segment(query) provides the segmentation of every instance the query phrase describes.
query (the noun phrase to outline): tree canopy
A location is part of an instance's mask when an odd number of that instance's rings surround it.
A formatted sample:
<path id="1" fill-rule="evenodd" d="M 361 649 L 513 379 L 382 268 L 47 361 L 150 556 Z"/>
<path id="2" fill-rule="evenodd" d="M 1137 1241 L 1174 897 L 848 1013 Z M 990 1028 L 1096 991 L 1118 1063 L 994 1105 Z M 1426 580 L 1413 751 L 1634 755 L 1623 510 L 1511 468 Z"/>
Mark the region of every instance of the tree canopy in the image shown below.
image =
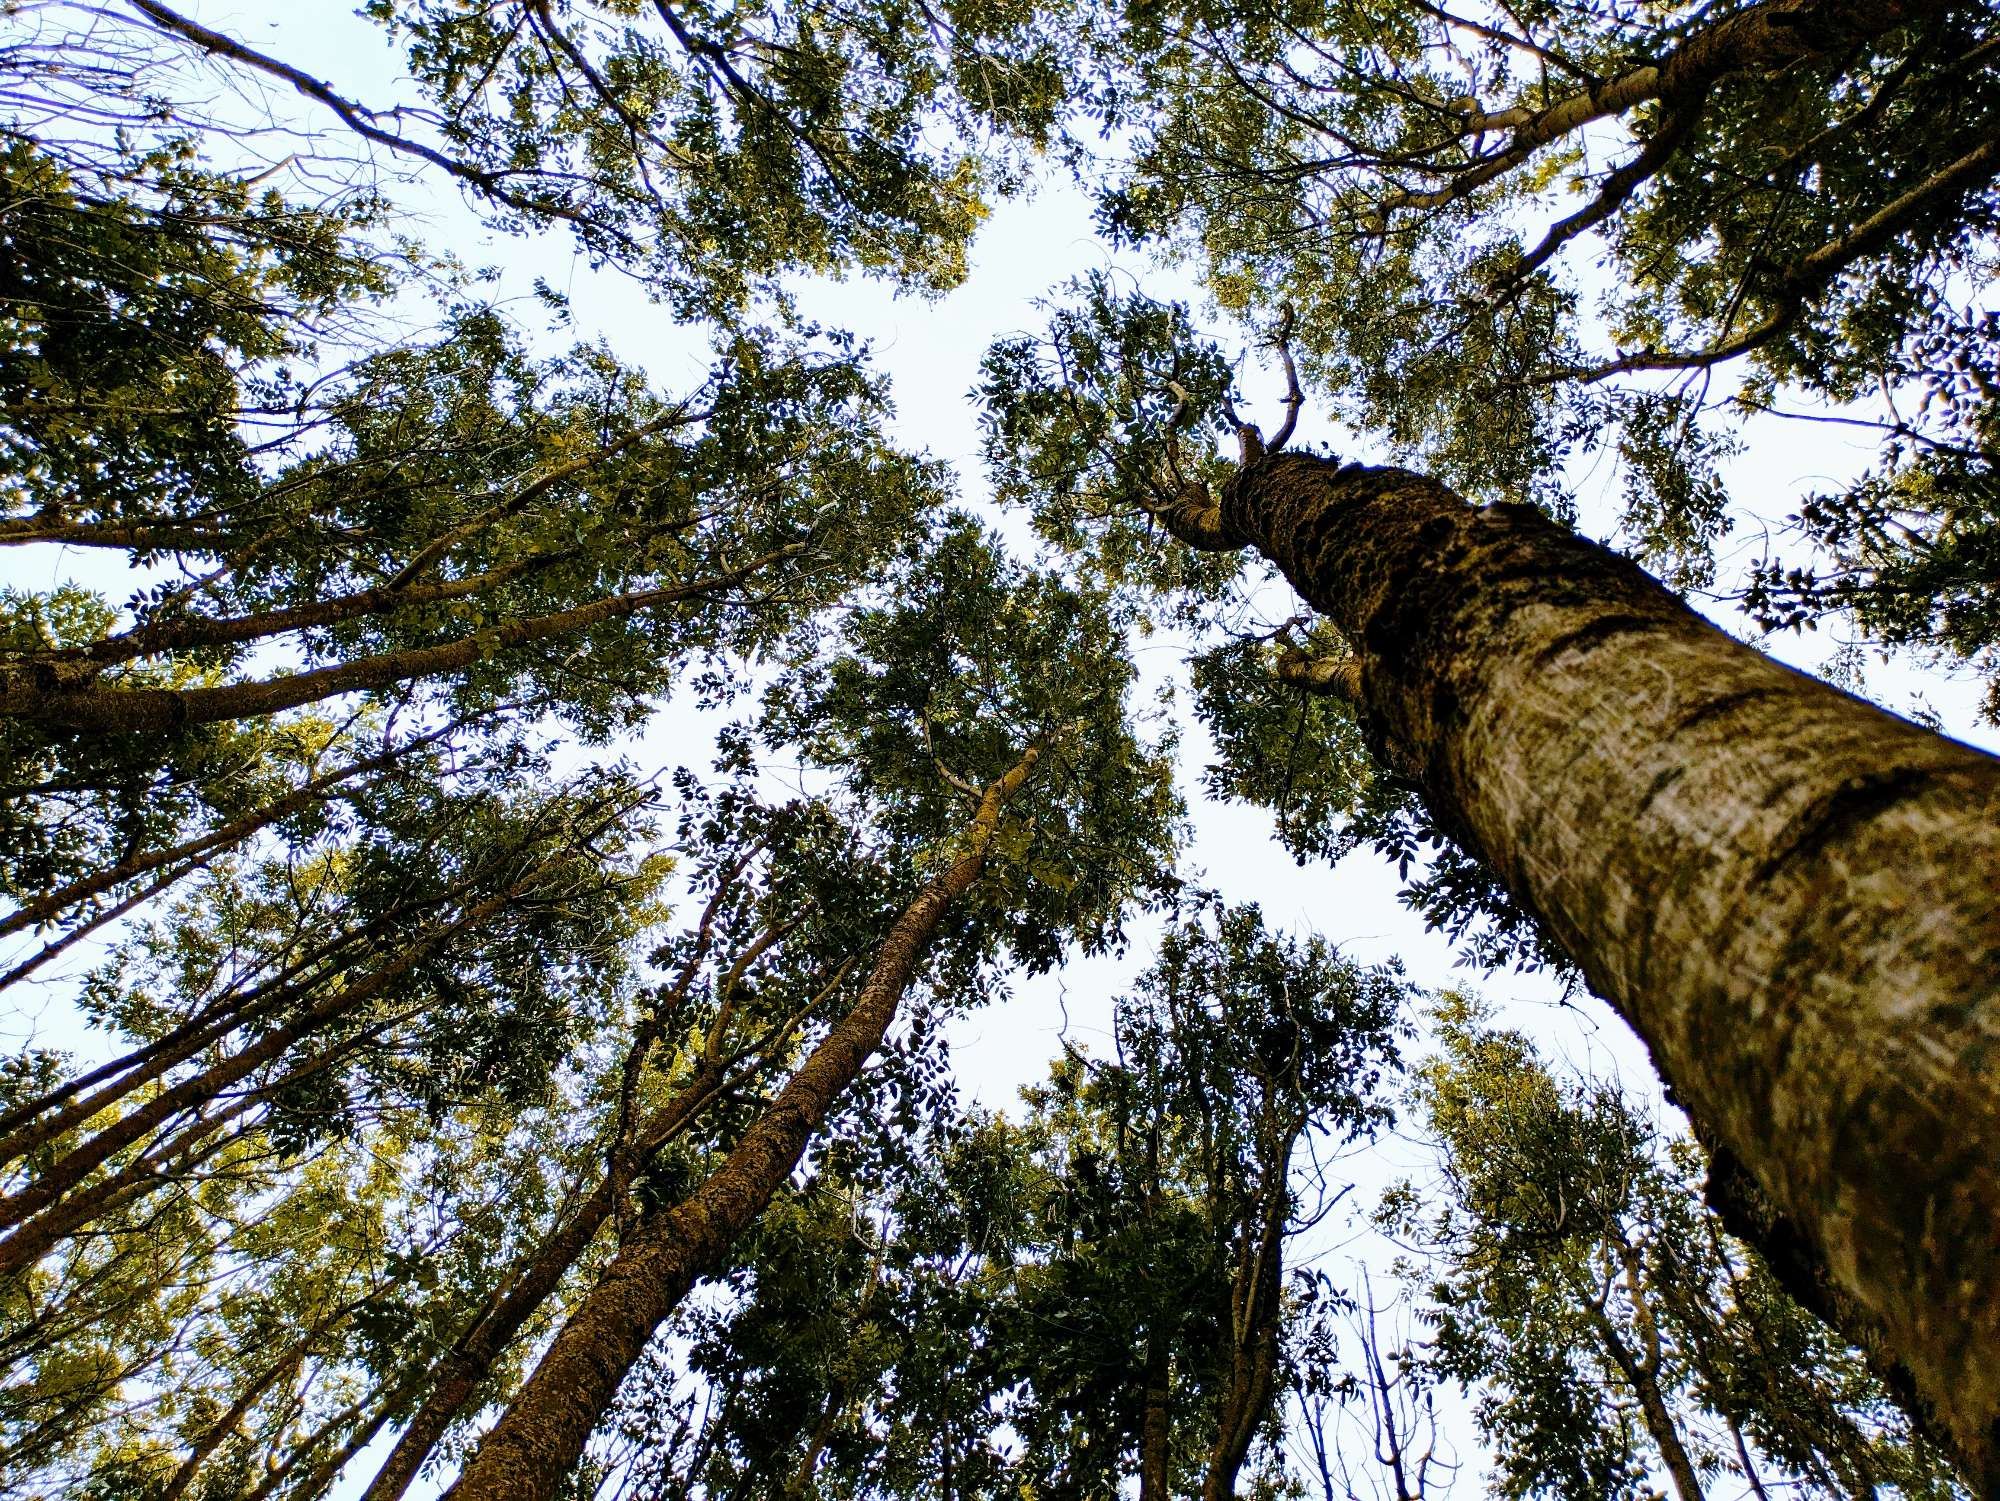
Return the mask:
<path id="1" fill-rule="evenodd" d="M 1985 1495 L 2000 1485 L 1999 760 L 1785 668 L 1736 638 L 1825 625 L 1847 642 L 1827 668 L 1858 692 L 1867 653 L 1977 680 L 2000 724 L 1996 12 L 1962 0 L 1352 6 L 1329 0 L 370 3 L 329 30 L 147 0 L 23 0 L 0 15 L 0 981 L 0 1496 L 121 1498 L 1036 1497 L 1576 1496 Z M 1041 194 L 1086 201 L 1105 263 L 974 329 L 964 464 L 899 413 L 883 337 L 831 288 L 863 279 L 936 315 L 978 274 L 981 226 Z M 1567 1015 L 1610 1026 L 1665 1099 L 1545 1061 Z M 1039 1037 L 1019 1019 L 1055 996 L 1065 1027 L 1020 1079 L 982 1078 L 978 1028 Z M 1409 967 L 1335 897 L 1327 867 L 1400 896 Z M 1443 957 L 1554 1003 L 1547 1014 L 1413 981 Z M 645 329 L 579 319 L 576 280 L 625 285 Z M 1225 803 L 1272 841 L 1212 865 L 1202 823 Z M 1733 482 L 1747 453 L 1777 454 L 1795 488 L 1749 495 Z"/>

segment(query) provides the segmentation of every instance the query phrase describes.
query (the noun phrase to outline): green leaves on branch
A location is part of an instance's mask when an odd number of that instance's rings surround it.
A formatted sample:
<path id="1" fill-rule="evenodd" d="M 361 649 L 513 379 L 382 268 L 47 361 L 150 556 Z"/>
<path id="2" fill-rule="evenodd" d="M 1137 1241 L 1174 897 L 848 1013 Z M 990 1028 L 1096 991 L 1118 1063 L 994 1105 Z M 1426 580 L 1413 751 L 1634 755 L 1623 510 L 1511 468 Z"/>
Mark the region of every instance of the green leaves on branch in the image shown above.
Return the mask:
<path id="1" fill-rule="evenodd" d="M 1714 476 L 1751 421 L 1830 423 L 1876 459 L 1866 476 L 1800 513 L 1796 559 L 1757 582 L 1751 599 L 1778 625 L 1844 614 L 1871 640 L 1991 666 L 1993 634 L 1972 609 L 1926 602 L 1980 592 L 1991 582 L 1958 538 L 1981 531 L 1994 471 L 1991 408 L 2000 383 L 1990 310 L 1979 297 L 1994 257 L 2000 129 L 1993 15 L 1979 6 L 1767 0 L 1726 10 L 1670 5 L 1633 18 L 1555 7 L 1490 17 L 1438 5 L 1161 7 L 1135 19 L 1103 16 L 1104 67 L 1119 80 L 1114 117 L 1138 138 L 1124 175 L 1101 194 L 1103 222 L 1116 234 L 1188 255 L 1224 307 L 1257 317 L 1294 306 L 1300 366 L 1347 423 L 1474 498 L 1524 500 L 1566 514 L 1573 474 L 1599 448 L 1619 455 L 1624 488 L 1623 534 L 1637 555 L 1681 585 L 1707 585 L 1729 523 Z"/>
<path id="2" fill-rule="evenodd" d="M 1233 375 L 1219 347 L 1195 328 L 1186 308 L 1120 290 L 1103 274 L 1092 274 L 1059 290 L 1044 334 L 1007 337 L 989 348 L 975 395 L 983 408 L 984 452 L 998 500 L 1028 510 L 1041 537 L 1067 552 L 1081 556 L 1112 585 L 1188 598 L 1181 610 L 1189 619 L 1229 588 L 1241 566 L 1233 554 L 1205 555 L 1174 546 L 1150 516 L 1187 486 L 1215 482 L 1228 472 L 1214 451 L 1213 436 Z"/>
<path id="3" fill-rule="evenodd" d="M 874 271 L 935 291 L 963 279 L 966 246 L 994 191 L 1018 185 L 1021 155 L 1049 142 L 1065 101 L 1059 29 L 1045 12 L 962 2 L 924 13 L 861 3 L 807 13 L 759 6 L 547 0 L 504 12 L 433 3 L 365 7 L 405 54 L 407 97 L 363 100 L 303 59 L 267 54 L 156 0 L 140 0 L 132 24 L 200 51 L 233 73 L 291 87 L 353 135 L 352 149 L 389 168 L 426 173 L 457 187 L 498 226 L 516 235 L 567 227 L 587 256 L 635 274 L 683 308 L 729 309 L 788 271 Z"/>
<path id="4" fill-rule="evenodd" d="M 1459 947 L 1468 961 L 1486 968 L 1549 969 L 1573 983 L 1575 968 L 1534 919 L 1507 894 L 1490 869 L 1434 823 L 1413 785 L 1385 767 L 1370 750 L 1352 704 L 1338 694 L 1300 685 L 1284 676 L 1287 660 L 1336 661 L 1343 650 L 1323 628 L 1306 632 L 1303 647 L 1284 638 L 1236 640 L 1197 653 L 1189 664 L 1193 704 L 1215 745 L 1218 758 L 1206 768 L 1204 782 L 1212 795 L 1264 808 L 1273 815 L 1277 839 L 1296 860 L 1336 862 L 1365 847 L 1393 862 L 1405 883 L 1400 899 Z"/>
<path id="5" fill-rule="evenodd" d="M 828 642 L 802 656 L 772 689 L 761 733 L 830 774 L 922 868 L 946 862 L 979 790 L 1004 773 L 1030 744 L 1042 748 L 1033 776 L 1009 804 L 989 853 L 990 870 L 966 902 L 1017 960 L 1034 969 L 1050 967 L 1073 941 L 1093 950 L 1121 943 L 1127 902 L 1155 903 L 1175 888 L 1171 862 L 1182 810 L 1171 776 L 1171 739 L 1142 740 L 1127 705 L 1134 674 L 1125 649 L 1130 617 L 1113 596 L 1013 562 L 968 517 L 951 514 L 895 561 L 880 592 L 848 613 Z"/>

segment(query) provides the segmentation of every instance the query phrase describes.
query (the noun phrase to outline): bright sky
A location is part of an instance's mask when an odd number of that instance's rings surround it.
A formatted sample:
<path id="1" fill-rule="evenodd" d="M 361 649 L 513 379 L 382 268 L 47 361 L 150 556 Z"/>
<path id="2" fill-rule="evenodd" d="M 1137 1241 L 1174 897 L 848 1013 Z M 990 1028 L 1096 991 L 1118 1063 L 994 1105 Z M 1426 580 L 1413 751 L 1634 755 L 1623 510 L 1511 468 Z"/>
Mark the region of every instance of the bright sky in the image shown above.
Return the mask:
<path id="1" fill-rule="evenodd" d="M 966 285 L 935 303 L 896 297 L 874 283 L 801 284 L 805 309 L 828 323 L 857 330 L 872 342 L 876 363 L 893 378 L 899 437 L 954 464 L 967 499 L 983 500 L 975 411 L 968 397 L 983 350 L 997 334 L 1040 325 L 1035 300 L 1077 272 L 1111 263 L 1091 229 L 1087 198 L 1065 181 L 1049 181 L 1029 200 L 1001 205 L 981 234 Z M 1273 926 L 1321 933 L 1366 961 L 1400 956 L 1413 979 L 1427 986 L 1471 983 L 1501 1005 L 1503 1021 L 1533 1033 L 1550 1053 L 1658 1099 L 1642 1048 L 1607 1008 L 1586 996 L 1566 1005 L 1545 979 L 1504 974 L 1481 978 L 1455 967 L 1452 950 L 1398 904 L 1396 871 L 1370 854 L 1357 854 L 1337 869 L 1297 867 L 1271 837 L 1269 817 L 1256 810 L 1204 801 L 1197 783 L 1210 747 L 1190 721 L 1181 773 L 1195 828 L 1187 864 L 1234 901 L 1257 901 Z M 503 292 L 523 296 L 537 276 L 570 296 L 576 323 L 558 338 L 603 338 L 667 386 L 695 384 L 704 371 L 704 344 L 622 278 L 592 272 L 575 257 L 566 232 L 530 244 L 485 233 L 449 192 L 412 190 L 411 209 L 429 221 L 425 237 L 474 264 L 498 263 Z M 958 1074 L 967 1092 L 992 1107 L 1008 1106 L 1020 1084 L 1042 1075 L 1062 1033 L 1087 1046 L 1103 1036 L 1110 995 L 1152 956 L 1144 933 L 1125 960 L 1082 961 L 1022 987 L 1005 1005 L 965 1018 L 952 1032 Z M 333 79 L 362 100 L 384 95 L 395 68 L 377 29 L 353 16 L 349 0 L 294 0 L 282 7 L 215 0 L 191 7 L 199 19 Z M 1728 473 L 1743 514 L 1735 531 L 1739 567 L 1814 483 L 1850 474 L 1867 456 L 1861 440 L 1824 426 L 1768 419 Z M 1921 693 L 1954 732 L 1998 750 L 2000 738 L 1974 725 L 1974 686 L 1899 663 L 1870 679 L 1877 697 L 1900 710 Z M 705 767 L 716 718 L 671 704 L 632 752 L 641 765 Z M 37 547 L 0 557 L 0 580 L 42 589 L 61 576 L 97 581 L 117 596 L 130 590 L 129 576 L 66 550 Z M 1378 1296 L 1385 1286 L 1388 1249 L 1337 1215 L 1300 1247 L 1344 1282 L 1356 1256 L 1371 1264 Z M 1394 1141 L 1340 1169 L 1359 1184 L 1347 1202 L 1365 1213 L 1381 1184 L 1423 1164 L 1420 1145 Z M 67 1034 L 59 987 L 51 987 L 33 1017 L 0 1018 L 0 1030 L 12 1040 L 31 1028 L 47 1043 Z M 1144 693 L 1181 671 L 1175 647 L 1163 642 L 1143 647 Z M 1812 667 L 1831 643 L 1808 635 L 1781 639 L 1767 647 L 1795 665 Z M 1610 475 L 1591 475 L 1583 524 L 1602 536 Z M 1184 281 L 1127 260 L 1150 289 L 1197 299 Z M 1327 440 L 1326 414 L 1307 409 L 1301 440 Z M 1719 612 L 1718 623 L 1742 633 L 1742 619 Z M 1265 415 L 1275 410 L 1276 385 L 1252 385 L 1270 398 Z M 1292 612 L 1290 600 L 1272 601 L 1277 619 Z M 1460 1477 L 1459 1495 L 1477 1489 L 1471 1473 Z M 300 101 L 281 93 L 274 104 L 291 111 Z"/>

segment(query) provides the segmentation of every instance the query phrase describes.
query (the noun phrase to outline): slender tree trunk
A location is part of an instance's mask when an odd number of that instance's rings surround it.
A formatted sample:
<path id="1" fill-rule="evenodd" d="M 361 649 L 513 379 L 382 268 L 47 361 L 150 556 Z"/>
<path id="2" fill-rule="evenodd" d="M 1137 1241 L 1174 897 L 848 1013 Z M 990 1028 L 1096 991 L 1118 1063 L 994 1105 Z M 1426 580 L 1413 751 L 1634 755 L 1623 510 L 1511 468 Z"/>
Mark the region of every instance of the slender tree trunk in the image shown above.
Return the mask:
<path id="1" fill-rule="evenodd" d="M 1149 1338 L 1144 1376 L 1140 1441 L 1140 1501 L 1170 1501 L 1170 1456 L 1171 1422 L 1168 1352 L 1166 1339 L 1156 1334 Z"/>
<path id="2" fill-rule="evenodd" d="M 692 1081 L 648 1120 L 634 1149 L 618 1151 L 610 1168 L 577 1208 L 535 1250 L 523 1273 L 499 1300 L 481 1311 L 454 1347 L 436 1364 L 429 1391 L 365 1493 L 362 1501 L 398 1501 L 452 1421 L 504 1351 L 555 1290 L 621 1203 L 646 1160 L 706 1104 L 722 1081 L 723 1069 L 705 1064 Z"/>
<path id="3" fill-rule="evenodd" d="M 1284 1234 L 1290 1210 L 1288 1171 L 1296 1130 L 1285 1133 L 1282 1148 L 1265 1163 L 1264 1202 L 1252 1237 L 1245 1238 L 1247 1258 L 1238 1268 L 1232 1295 L 1232 1326 L 1226 1358 L 1228 1377 L 1202 1488 L 1203 1501 L 1228 1501 L 1236 1495 L 1236 1482 L 1259 1426 L 1268 1413 L 1275 1386 L 1281 1330 Z"/>
<path id="4" fill-rule="evenodd" d="M 553 1292 L 599 1230 L 629 1182 L 606 1176 L 571 1216 L 538 1247 L 522 1278 L 497 1302 L 484 1309 L 454 1347 L 438 1361 L 430 1376 L 432 1386 L 363 1496 L 363 1501 L 398 1501 L 494 1361 Z"/>
<path id="5" fill-rule="evenodd" d="M 203 1072 L 163 1090 L 53 1162 L 22 1189 L 0 1200 L 0 1225 L 23 1226 L 0 1243 L 0 1276 L 10 1275 L 46 1252 L 55 1243 L 51 1236 L 65 1234 L 77 1226 L 66 1222 L 61 1232 L 37 1231 L 29 1222 L 58 1203 L 108 1159 L 191 1106 L 207 1101 L 285 1054 L 294 1043 L 366 1003 L 397 980 L 450 934 L 488 919 L 528 887 L 524 881 L 473 908 L 455 922 L 411 946 L 404 954 L 350 989 L 331 994 L 296 1018 Z M 95 1204 L 81 1205 L 86 1215 L 95 1214 Z"/>
<path id="6" fill-rule="evenodd" d="M 1680 1501 L 1704 1501 L 1702 1482 L 1680 1434 L 1680 1427 L 1660 1388 L 1660 1347 L 1657 1333 L 1631 1245 L 1618 1245 L 1626 1271 L 1626 1290 L 1630 1294 L 1645 1353 L 1630 1348 L 1600 1301 L 1589 1302 L 1590 1325 L 1598 1334 L 1598 1344 L 1637 1398 L 1640 1416 Z"/>
<path id="7" fill-rule="evenodd" d="M 830 1444 L 845 1405 L 841 1388 L 837 1385 L 827 1396 L 811 1431 L 803 1454 L 778 1494 L 791 1498 L 803 1498 L 810 1495 L 820 1462 Z"/>
<path id="8" fill-rule="evenodd" d="M 1537 109 L 1523 105 L 1468 116 L 1456 128 L 1460 140 L 1504 140 L 1482 150 L 1485 163 L 1460 171 L 1448 184 L 1434 189 L 1396 192 L 1386 196 L 1385 207 L 1397 209 L 1433 208 L 1459 199 L 1514 169 L 1535 151 L 1596 121 L 1623 114 L 1649 102 L 1680 105 L 1733 75 L 1775 73 L 1785 68 L 1841 55 L 1901 26 L 1926 19 L 1946 8 L 1941 0 L 1768 0 L 1741 8 L 1696 31 L 1659 56 Z"/>
<path id="9" fill-rule="evenodd" d="M 1705 1493 L 1671 1410 L 1659 1385 L 1657 1366 L 1651 1361 L 1642 1359 L 1631 1350 L 1601 1307 L 1591 1306 L 1590 1317 L 1606 1355 L 1623 1375 L 1638 1399 L 1643 1426 L 1654 1441 L 1680 1501 L 1705 1501 Z"/>
<path id="10" fill-rule="evenodd" d="M 519 558 L 485 573 L 398 589 L 387 584 L 316 599 L 307 603 L 239 616 L 215 616 L 193 613 L 167 616 L 82 646 L 44 654 L 46 659 L 90 664 L 101 668 L 167 652 L 253 643 L 273 636 L 335 625 L 367 617 L 433 606 L 489 593 L 517 579 L 571 560 L 574 549 Z"/>
<path id="11" fill-rule="evenodd" d="M 237 818 L 172 847 L 136 855 L 21 905 L 20 909 L 0 921 L 0 938 L 46 923 L 71 907 L 166 865 L 184 862 L 184 873 L 199 868 L 205 857 L 247 840 L 282 819 L 317 802 L 331 800 L 343 784 L 374 772 L 390 770 L 404 756 L 442 739 L 465 721 L 454 720 L 448 727 L 368 758 L 351 762 L 305 782 L 302 786 Z"/>
<path id="12" fill-rule="evenodd" d="M 342 954 L 370 946 L 421 910 L 403 906 L 348 931 L 293 962 L 269 980 L 246 991 L 221 997 L 151 1042 L 63 1084 L 0 1118 L 0 1166 L 27 1155 L 108 1109 L 235 1031 L 250 1025 L 310 995 L 347 962 Z M 468 883 L 460 883 L 440 899 L 449 900 L 465 892 Z M 76 1098 L 84 1089 L 103 1084 L 86 1098 Z"/>
<path id="13" fill-rule="evenodd" d="M 473 1455 L 450 1495 L 458 1501 L 545 1501 L 556 1493 L 654 1331 L 696 1282 L 758 1217 L 798 1162 L 812 1134 L 882 1041 L 940 920 L 983 871 L 986 852 L 1006 801 L 1027 778 L 1038 755 L 1032 747 L 1012 771 L 988 788 L 969 832 L 967 852 L 927 884 L 890 930 L 853 1008 L 832 1028 L 714 1173 L 684 1202 L 640 1224 L 562 1328 L 538 1367 Z"/>
<path id="14" fill-rule="evenodd" d="M 155 525 L 112 522 L 67 522 L 56 512 L 45 510 L 31 515 L 0 520 L 0 546 L 54 542 L 72 546 L 85 546 L 134 551 L 187 552 L 212 552 L 225 538 L 219 521 L 167 522 Z"/>
<path id="15" fill-rule="evenodd" d="M 811 1493 L 820 1463 L 846 1415 L 851 1395 L 848 1381 L 837 1378 L 831 1384 L 808 1439 L 805 1450 L 779 1495 L 801 1501 Z M 889 1240 L 886 1230 L 877 1240 L 873 1257 L 869 1284 L 855 1310 L 854 1322 L 857 1332 L 867 1323 L 870 1310 L 881 1287 Z"/>
<path id="16" fill-rule="evenodd" d="M 341 1305 L 317 1321 L 288 1346 L 239 1392 L 233 1404 L 194 1441 L 186 1458 L 180 1464 L 160 1494 L 160 1501 L 178 1501 L 193 1483 L 204 1464 L 239 1427 L 255 1405 L 309 1355 L 314 1344 L 374 1298 L 380 1297 L 406 1282 L 411 1274 L 407 1271 L 371 1289 L 366 1295 Z"/>
<path id="17" fill-rule="evenodd" d="M 58 937 L 47 943 L 0 976 L 0 992 L 20 982 L 77 945 L 92 933 L 120 919 L 187 875 L 207 864 L 207 860 L 195 860 L 177 869 L 171 869 L 155 877 L 152 881 L 128 894 L 110 907 L 101 909 L 75 922 Z"/>
<path id="18" fill-rule="evenodd" d="M 1613 1355 L 1640 1396 L 1643 1418 L 1657 1445 L 1682 1501 L 1703 1501 L 1704 1489 L 1659 1381 L 1664 1361 L 1658 1321 L 1653 1306 L 1652 1285 L 1638 1247 L 1621 1234 L 1616 1234 L 1612 1245 L 1622 1267 L 1641 1349 L 1636 1354 L 1629 1350 L 1601 1308 L 1595 1312 Z"/>
<path id="19" fill-rule="evenodd" d="M 1254 546 L 1343 632 L 1357 659 L 1358 711 L 1381 758 L 1419 784 L 1433 815 L 1483 857 L 1645 1039 L 1662 1074 L 1707 1141 L 1744 1165 L 1780 1216 L 1770 1235 L 1805 1247 L 1901 1362 L 1987 1493 L 2000 1493 L 2000 809 L 2000 761 L 1785 668 L 1707 624 L 1636 566 L 1520 505 L 1476 508 L 1426 477 L 1286 453 L 1265 456 L 1248 440 L 1249 460 L 1212 501 L 1185 500 L 1163 520 L 1197 546 Z"/>

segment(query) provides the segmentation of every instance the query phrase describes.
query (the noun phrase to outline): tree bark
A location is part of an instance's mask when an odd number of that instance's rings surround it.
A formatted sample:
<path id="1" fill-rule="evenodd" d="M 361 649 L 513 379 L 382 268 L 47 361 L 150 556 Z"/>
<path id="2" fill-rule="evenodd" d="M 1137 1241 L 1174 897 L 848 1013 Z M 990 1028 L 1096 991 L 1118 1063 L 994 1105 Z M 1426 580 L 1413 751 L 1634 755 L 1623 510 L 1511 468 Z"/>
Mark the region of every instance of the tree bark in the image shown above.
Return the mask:
<path id="1" fill-rule="evenodd" d="M 593 1430 L 656 1328 L 761 1213 L 795 1167 L 813 1133 L 882 1041 L 942 916 L 979 877 L 1004 804 L 1028 777 L 1039 753 L 1031 747 L 1013 770 L 986 790 L 962 855 L 928 883 L 891 928 L 853 1007 L 829 1032 L 714 1173 L 684 1202 L 641 1223 L 565 1324 L 535 1371 L 470 1459 L 448 1496 L 457 1501 L 548 1501 L 575 1465 Z"/>
<path id="2" fill-rule="evenodd" d="M 433 1369 L 430 1390 L 365 1492 L 362 1501 L 398 1501 L 470 1396 L 533 1315 L 542 1307 L 622 1202 L 645 1162 L 712 1098 L 723 1077 L 723 1069 L 705 1064 L 692 1081 L 648 1120 L 637 1147 L 618 1151 L 603 1177 L 569 1217 L 554 1228 L 533 1253 L 521 1275 L 496 1302 L 485 1308 Z"/>
<path id="3" fill-rule="evenodd" d="M 1986 1493 L 2000 1493 L 2000 859 L 2000 761 L 1781 666 L 1707 624 L 1638 567 L 1520 505 L 1476 508 L 1424 476 L 1294 454 L 1263 455 L 1247 440 L 1248 461 L 1212 500 L 1185 500 L 1161 519 L 1197 546 L 1255 546 L 1343 633 L 1357 656 L 1362 724 L 1382 759 L 1420 784 L 1434 816 L 1488 863 L 1647 1042 L 1661 1073 L 1706 1140 L 1732 1153 L 1909 1375 Z"/>
<path id="4" fill-rule="evenodd" d="M 1140 1440 L 1140 1479 L 1139 1501 L 1170 1501 L 1170 1456 L 1171 1422 L 1168 1349 L 1166 1339 L 1156 1332 L 1149 1340 L 1144 1375 Z"/>

